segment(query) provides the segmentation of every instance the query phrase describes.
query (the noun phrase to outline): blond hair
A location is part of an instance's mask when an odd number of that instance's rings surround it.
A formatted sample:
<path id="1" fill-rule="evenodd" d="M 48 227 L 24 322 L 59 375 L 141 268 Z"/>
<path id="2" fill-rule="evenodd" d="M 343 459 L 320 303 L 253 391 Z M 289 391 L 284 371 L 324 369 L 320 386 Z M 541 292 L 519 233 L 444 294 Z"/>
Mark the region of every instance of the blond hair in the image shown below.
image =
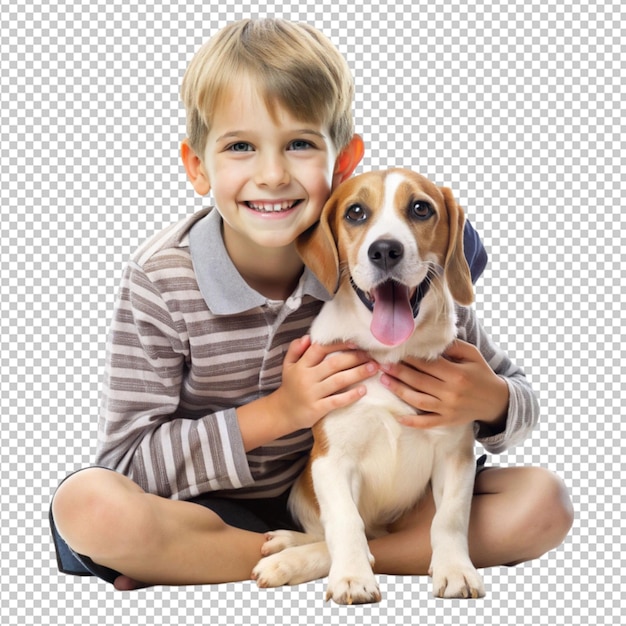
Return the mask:
<path id="1" fill-rule="evenodd" d="M 238 80 L 249 79 L 258 87 L 271 114 L 277 102 L 298 120 L 327 124 L 335 148 L 339 151 L 348 145 L 353 135 L 352 104 L 354 90 L 352 77 L 347 62 L 328 39 L 310 25 L 276 19 L 246 19 L 234 23 L 221 30 L 200 49 L 189 64 L 182 83 L 181 94 L 187 113 L 187 135 L 191 148 L 199 155 L 203 155 L 213 113 L 229 97 L 232 86 Z"/>

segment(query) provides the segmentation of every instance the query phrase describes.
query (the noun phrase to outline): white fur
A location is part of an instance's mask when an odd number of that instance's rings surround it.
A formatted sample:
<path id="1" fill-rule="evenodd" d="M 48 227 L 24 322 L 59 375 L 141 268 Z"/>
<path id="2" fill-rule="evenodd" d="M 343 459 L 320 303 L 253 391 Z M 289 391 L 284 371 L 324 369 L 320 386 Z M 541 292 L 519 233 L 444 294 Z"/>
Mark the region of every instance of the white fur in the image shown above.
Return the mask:
<path id="1" fill-rule="evenodd" d="M 291 510 L 306 530 L 306 534 L 285 532 L 271 533 L 263 551 L 264 556 L 252 573 L 261 587 L 292 584 L 329 575 L 327 597 L 343 604 L 379 601 L 380 594 L 372 569 L 373 560 L 366 539 L 385 534 L 387 525 L 416 505 L 431 481 L 437 510 L 431 529 L 432 559 L 431 566 L 434 594 L 444 597 L 478 597 L 484 594 L 482 580 L 469 559 L 467 537 L 474 473 L 472 426 L 424 431 L 401 426 L 395 418 L 415 411 L 373 377 L 366 382 L 367 394 L 354 405 L 331 412 L 321 423 L 327 442 L 327 452 L 313 460 L 311 470 L 320 516 L 313 502 L 304 497 L 302 478 L 293 488 L 290 499 Z M 403 345 L 391 348 L 378 342 L 369 331 L 371 314 L 359 300 L 350 286 L 345 282 L 333 300 L 325 305 L 311 328 L 312 341 L 323 343 L 350 339 L 382 362 L 397 362 L 410 355 L 431 359 L 439 355 L 454 338 L 456 330 L 453 301 L 446 287 L 433 286 L 423 300 L 413 336 Z M 397 271 L 419 282 L 422 254 L 410 228 L 394 210 L 393 199 L 402 178 L 401 173 L 388 176 L 384 205 L 372 225 L 358 256 L 358 268 L 350 268 L 353 277 L 358 275 L 361 289 L 368 290 L 376 272 L 368 267 L 367 249 L 375 239 L 392 236 L 403 243 L 406 255 Z"/>
<path id="2" fill-rule="evenodd" d="M 364 291 L 370 291 L 371 287 L 380 281 L 380 270 L 370 263 L 368 252 L 371 245 L 377 240 L 393 238 L 401 243 L 404 247 L 404 257 L 400 265 L 392 271 L 397 279 L 402 275 L 409 275 L 415 278 L 415 285 L 422 281 L 426 276 L 428 268 L 424 262 L 430 259 L 421 257 L 421 252 L 412 231 L 405 221 L 394 209 L 394 199 L 399 187 L 403 180 L 403 176 L 399 173 L 392 173 L 386 178 L 385 193 L 383 204 L 383 209 L 373 219 L 362 246 L 359 251 L 357 264 L 351 268 L 351 276 L 357 286 Z"/>

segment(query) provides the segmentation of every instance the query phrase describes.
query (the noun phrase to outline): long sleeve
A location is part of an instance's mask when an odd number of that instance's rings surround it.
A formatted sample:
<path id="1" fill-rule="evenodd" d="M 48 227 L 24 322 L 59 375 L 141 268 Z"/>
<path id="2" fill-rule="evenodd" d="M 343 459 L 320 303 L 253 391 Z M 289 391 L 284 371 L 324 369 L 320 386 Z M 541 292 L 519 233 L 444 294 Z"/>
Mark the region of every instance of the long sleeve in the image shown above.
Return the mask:
<path id="1" fill-rule="evenodd" d="M 197 300 L 187 298 L 166 303 L 158 289 L 140 267 L 130 263 L 125 272 L 109 336 L 99 426 L 99 443 L 96 462 L 126 474 L 146 490 L 166 497 L 189 497 L 205 491 L 223 489 L 235 489 L 253 483 L 237 423 L 235 409 L 228 408 L 200 416 L 188 406 L 184 406 L 185 384 L 193 384 L 187 377 L 190 354 L 189 335 L 183 306 L 190 310 L 199 305 Z M 181 290 L 193 279 L 191 267 L 178 269 Z"/>
<path id="2" fill-rule="evenodd" d="M 507 383 L 509 390 L 509 405 L 505 430 L 499 433 L 490 433 L 480 429 L 477 424 L 476 433 L 477 440 L 488 451 L 495 454 L 500 453 L 519 444 L 528 437 L 539 419 L 539 405 L 536 397 L 522 369 L 512 362 L 506 353 L 495 345 L 478 320 L 473 308 L 457 307 L 458 324 L 458 337 L 476 346 L 492 369 L 499 376 Z"/>

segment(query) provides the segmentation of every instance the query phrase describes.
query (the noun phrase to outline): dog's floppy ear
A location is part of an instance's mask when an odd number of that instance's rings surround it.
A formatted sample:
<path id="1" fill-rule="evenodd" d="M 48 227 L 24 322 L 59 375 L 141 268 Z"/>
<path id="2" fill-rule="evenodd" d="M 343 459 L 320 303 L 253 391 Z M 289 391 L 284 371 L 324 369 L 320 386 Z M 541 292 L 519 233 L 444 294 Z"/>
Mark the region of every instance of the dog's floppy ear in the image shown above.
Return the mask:
<path id="1" fill-rule="evenodd" d="M 441 190 L 443 194 L 449 219 L 449 241 L 444 270 L 444 276 L 453 298 L 458 304 L 466 306 L 473 302 L 474 296 L 470 270 L 464 254 L 463 241 L 465 220 L 463 210 L 457 203 L 450 189 L 442 187 Z"/>
<path id="2" fill-rule="evenodd" d="M 323 208 L 320 220 L 297 238 L 296 243 L 296 249 L 305 264 L 315 275 L 330 294 L 334 295 L 339 286 L 339 262 L 336 244 L 330 224 L 331 216 L 334 215 L 336 200 L 332 196 Z"/>

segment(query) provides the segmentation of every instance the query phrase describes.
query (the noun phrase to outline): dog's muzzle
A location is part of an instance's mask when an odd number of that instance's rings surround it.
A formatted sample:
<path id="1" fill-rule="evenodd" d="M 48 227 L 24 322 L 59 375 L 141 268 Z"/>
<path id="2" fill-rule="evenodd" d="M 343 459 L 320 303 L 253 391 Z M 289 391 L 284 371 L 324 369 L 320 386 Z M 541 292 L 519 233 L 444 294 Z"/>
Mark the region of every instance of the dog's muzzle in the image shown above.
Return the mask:
<path id="1" fill-rule="evenodd" d="M 417 287 L 411 296 L 409 287 L 391 279 L 377 285 L 369 295 L 362 290 L 350 279 L 352 287 L 361 301 L 373 315 L 370 329 L 373 335 L 377 340 L 386 345 L 399 345 L 408 339 L 413 332 L 416 319 L 419 313 L 422 301 L 428 292 L 432 281 L 437 272 L 430 268 L 425 278 Z"/>

